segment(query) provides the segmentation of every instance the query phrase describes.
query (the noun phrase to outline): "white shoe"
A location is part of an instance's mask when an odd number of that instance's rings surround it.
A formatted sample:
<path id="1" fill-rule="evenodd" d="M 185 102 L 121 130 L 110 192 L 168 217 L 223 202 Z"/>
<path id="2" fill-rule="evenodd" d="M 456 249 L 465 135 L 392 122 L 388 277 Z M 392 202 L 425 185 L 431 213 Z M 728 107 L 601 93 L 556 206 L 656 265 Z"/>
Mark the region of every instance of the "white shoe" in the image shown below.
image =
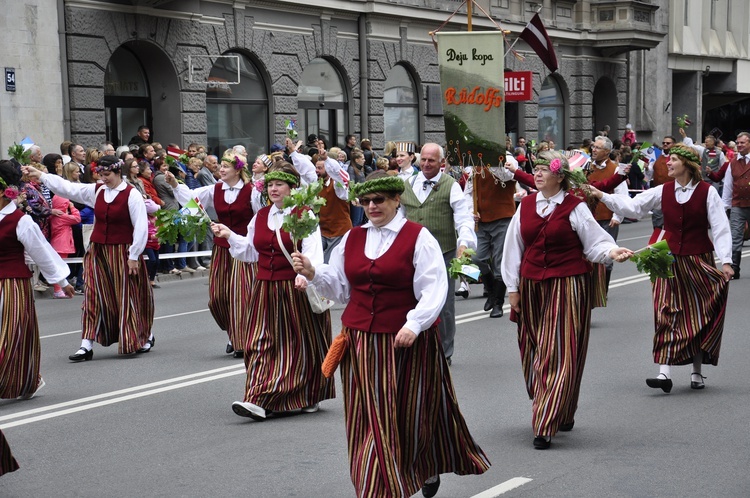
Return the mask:
<path id="1" fill-rule="evenodd" d="M 200 265 L 194 270 L 199 271 L 204 271 L 207 269 L 203 266 Z"/>
<path id="2" fill-rule="evenodd" d="M 187 266 L 181 270 L 184 272 L 191 273 L 195 273 L 196 271 L 196 270 L 188 266 Z"/>
<path id="3" fill-rule="evenodd" d="M 319 403 L 315 403 L 315 404 L 305 407 L 304 407 L 300 410 L 304 413 L 314 413 L 318 411 L 319 409 Z"/>
<path id="4" fill-rule="evenodd" d="M 37 387 L 35 391 L 18 397 L 17 399 L 22 400 L 28 400 L 33 398 L 39 391 L 41 389 L 46 385 L 46 383 L 43 378 L 41 378 Z"/>
<path id="5" fill-rule="evenodd" d="M 237 401 L 232 404 L 232 409 L 234 413 L 240 416 L 247 417 L 251 418 L 258 421 L 262 421 L 266 419 L 266 410 L 252 403 L 248 402 L 243 402 Z"/>
<path id="6" fill-rule="evenodd" d="M 168 272 L 170 273 L 168 274 L 179 275 L 183 272 L 182 271 L 176 268 L 174 268 Z"/>

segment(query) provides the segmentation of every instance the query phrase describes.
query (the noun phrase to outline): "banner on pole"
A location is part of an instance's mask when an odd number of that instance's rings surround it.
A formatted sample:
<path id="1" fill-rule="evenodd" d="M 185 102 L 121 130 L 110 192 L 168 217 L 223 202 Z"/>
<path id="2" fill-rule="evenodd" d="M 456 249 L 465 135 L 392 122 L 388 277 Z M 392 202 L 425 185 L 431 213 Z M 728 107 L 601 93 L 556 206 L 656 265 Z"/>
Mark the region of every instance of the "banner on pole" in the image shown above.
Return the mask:
<path id="1" fill-rule="evenodd" d="M 438 55 L 447 146 L 446 151 L 446 162 L 453 166 L 497 166 L 501 158 L 505 158 L 506 149 L 505 142 L 504 52 L 502 32 L 483 32 L 437 33 Z"/>

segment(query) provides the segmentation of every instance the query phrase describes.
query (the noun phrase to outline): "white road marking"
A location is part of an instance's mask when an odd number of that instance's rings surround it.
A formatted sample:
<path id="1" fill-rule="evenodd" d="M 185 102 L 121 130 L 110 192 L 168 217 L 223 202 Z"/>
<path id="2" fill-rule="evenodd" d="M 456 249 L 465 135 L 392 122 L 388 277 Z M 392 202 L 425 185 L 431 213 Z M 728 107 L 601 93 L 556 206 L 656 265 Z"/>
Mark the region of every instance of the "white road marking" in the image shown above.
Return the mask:
<path id="1" fill-rule="evenodd" d="M 494 498 L 532 481 L 530 478 L 519 477 L 515 477 L 494 487 L 475 495 L 470 498 Z"/>
<path id="2" fill-rule="evenodd" d="M 0 421 L 9 420 L 17 418 L 26 417 L 15 421 L 0 425 L 0 429 L 6 429 L 83 411 L 173 390 L 178 389 L 237 375 L 245 374 L 245 367 L 235 365 L 174 378 L 125 389 L 88 397 L 48 406 L 16 413 L 0 417 Z M 30 416 L 45 412 L 52 412 L 40 415 Z M 183 382 L 178 382 L 187 379 L 193 379 Z"/>

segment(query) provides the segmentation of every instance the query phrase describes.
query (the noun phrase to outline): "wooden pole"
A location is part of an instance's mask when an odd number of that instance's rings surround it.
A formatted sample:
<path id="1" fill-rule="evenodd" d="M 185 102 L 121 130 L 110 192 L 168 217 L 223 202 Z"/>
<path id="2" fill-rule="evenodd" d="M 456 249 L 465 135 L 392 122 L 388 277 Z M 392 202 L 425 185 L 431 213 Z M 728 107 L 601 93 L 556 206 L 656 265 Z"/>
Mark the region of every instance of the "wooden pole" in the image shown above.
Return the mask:
<path id="1" fill-rule="evenodd" d="M 471 32 L 472 30 L 472 11 L 474 0 L 468 0 L 467 5 L 467 14 L 468 24 L 467 22 L 468 31 Z"/>

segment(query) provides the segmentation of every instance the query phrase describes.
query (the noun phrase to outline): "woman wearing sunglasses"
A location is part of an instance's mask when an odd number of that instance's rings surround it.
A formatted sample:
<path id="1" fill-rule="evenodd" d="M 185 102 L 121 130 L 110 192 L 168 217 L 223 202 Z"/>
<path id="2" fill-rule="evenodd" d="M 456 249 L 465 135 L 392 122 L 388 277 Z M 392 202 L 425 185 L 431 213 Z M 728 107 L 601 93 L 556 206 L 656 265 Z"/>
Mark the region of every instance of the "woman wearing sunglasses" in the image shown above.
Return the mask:
<path id="1" fill-rule="evenodd" d="M 429 498 L 438 491 L 440 473 L 481 474 L 491 465 L 470 434 L 457 403 L 447 362 L 443 353 L 436 322 L 447 295 L 448 283 L 441 250 L 435 238 L 423 226 L 406 220 L 399 211 L 400 196 L 405 186 L 400 178 L 376 170 L 364 182 L 350 187 L 351 193 L 365 210 L 369 221 L 347 233 L 333 252 L 329 264 L 316 264 L 300 252 L 293 254 L 295 270 L 318 287 L 321 293 L 338 302 L 348 303 L 342 317 L 344 327 L 337 341 L 344 343 L 341 370 L 351 474 L 357 496 L 411 496 L 422 488 L 423 495 Z"/>

